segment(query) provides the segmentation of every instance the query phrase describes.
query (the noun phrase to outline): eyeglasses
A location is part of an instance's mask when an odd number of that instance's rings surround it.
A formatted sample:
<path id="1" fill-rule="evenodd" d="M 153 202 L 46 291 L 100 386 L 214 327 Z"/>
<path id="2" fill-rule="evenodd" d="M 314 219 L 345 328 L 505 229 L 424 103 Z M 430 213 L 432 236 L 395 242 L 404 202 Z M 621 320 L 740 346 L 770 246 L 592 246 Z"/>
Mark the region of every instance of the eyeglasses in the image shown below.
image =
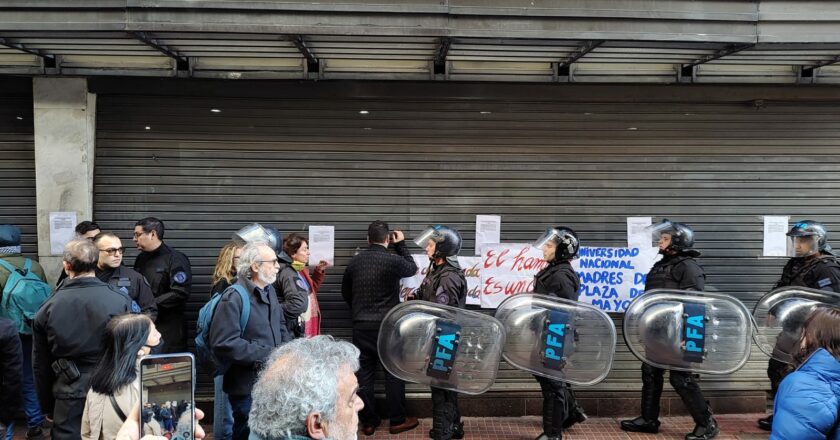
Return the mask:
<path id="1" fill-rule="evenodd" d="M 150 233 L 148 232 L 136 232 L 136 230 L 133 234 L 134 239 L 135 238 L 138 238 L 143 235 Z"/>
<path id="2" fill-rule="evenodd" d="M 118 253 L 122 256 L 125 252 L 126 248 L 125 247 L 122 247 L 118 248 L 114 248 L 100 249 L 101 252 L 105 252 L 110 256 L 114 256 Z"/>
<path id="3" fill-rule="evenodd" d="M 260 260 L 257 262 L 261 264 L 264 263 L 270 263 L 273 265 L 279 265 L 279 261 L 276 257 L 275 259 L 269 260 Z"/>

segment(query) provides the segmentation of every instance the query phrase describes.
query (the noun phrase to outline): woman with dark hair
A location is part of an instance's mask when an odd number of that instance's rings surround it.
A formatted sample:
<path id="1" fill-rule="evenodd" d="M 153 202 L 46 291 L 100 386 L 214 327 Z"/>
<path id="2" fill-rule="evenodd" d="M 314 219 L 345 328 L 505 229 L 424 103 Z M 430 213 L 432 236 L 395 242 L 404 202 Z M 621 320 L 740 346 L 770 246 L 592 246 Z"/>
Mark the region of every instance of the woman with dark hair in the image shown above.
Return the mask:
<path id="1" fill-rule="evenodd" d="M 325 270 L 328 264 L 325 260 L 320 261 L 311 274 L 308 269 L 309 255 L 308 241 L 300 235 L 292 233 L 284 240 L 283 250 L 291 259 L 290 267 L 297 273 L 296 284 L 306 290 L 308 295 L 308 306 L 305 312 L 299 317 L 306 337 L 312 337 L 320 334 L 320 322 L 321 316 L 317 296 L 317 292 L 325 277 Z"/>
<path id="2" fill-rule="evenodd" d="M 126 314 L 113 317 L 106 326 L 104 338 L 105 346 L 102 356 L 91 376 L 91 388 L 88 393 L 82 418 L 81 433 L 83 440 L 109 440 L 115 438 L 127 415 L 140 400 L 139 359 L 151 352 L 152 348 L 160 343 L 161 336 L 148 316 L 141 314 Z"/>
<path id="3" fill-rule="evenodd" d="M 236 268 L 243 247 L 231 241 L 221 249 L 211 279 L 212 286 L 210 293 L 211 299 L 214 294 L 223 292 L 235 282 L 237 273 Z M 230 440 L 233 435 L 233 414 L 227 395 L 223 390 L 223 380 L 224 376 L 217 371 L 214 375 L 214 403 L 213 430 L 214 438 L 220 440 Z"/>
<path id="4" fill-rule="evenodd" d="M 840 404 L 840 309 L 820 307 L 813 311 L 806 320 L 800 344 L 800 350 L 795 357 L 796 371 L 786 376 L 780 385 L 774 402 L 774 415 L 770 440 L 796 439 L 801 440 L 821 439 L 840 440 L 839 416 Z"/>

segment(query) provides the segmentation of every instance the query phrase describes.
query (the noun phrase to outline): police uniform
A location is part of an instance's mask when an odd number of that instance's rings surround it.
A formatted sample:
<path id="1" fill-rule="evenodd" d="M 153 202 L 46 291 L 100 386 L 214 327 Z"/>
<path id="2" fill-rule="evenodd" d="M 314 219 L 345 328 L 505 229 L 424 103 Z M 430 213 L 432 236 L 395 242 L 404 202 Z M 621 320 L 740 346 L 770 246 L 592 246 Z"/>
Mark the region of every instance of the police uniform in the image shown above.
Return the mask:
<path id="1" fill-rule="evenodd" d="M 464 308 L 467 294 L 467 283 L 464 270 L 445 262 L 440 265 L 432 265 L 429 272 L 420 285 L 418 294 L 419 299 L 431 302 L 460 308 Z M 433 407 L 433 422 L 432 437 L 436 440 L 450 440 L 457 431 L 457 438 L 463 438 L 463 425 L 460 420 L 460 412 L 458 406 L 458 393 L 454 391 L 431 387 Z"/>
<path id="2" fill-rule="evenodd" d="M 191 284 L 191 269 L 189 260 L 185 255 L 173 249 L 163 242 L 156 250 L 148 252 L 141 252 L 134 263 L 134 269 L 148 281 L 156 301 L 158 312 L 156 325 L 163 338 L 164 352 L 169 353 L 186 351 L 186 320 L 184 316 L 184 308 L 190 294 Z"/>
<path id="3" fill-rule="evenodd" d="M 113 288 L 129 296 L 133 302 L 134 312 L 138 312 L 146 314 L 154 321 L 157 317 L 157 308 L 154 295 L 149 284 L 142 275 L 131 269 L 121 265 L 116 268 L 106 267 L 103 269 L 95 268 L 96 277 Z"/>
<path id="4" fill-rule="evenodd" d="M 112 317 L 131 312 L 131 301 L 128 296 L 115 290 L 95 277 L 70 278 L 45 302 L 36 315 L 33 326 L 33 366 L 36 389 L 41 406 L 47 414 L 52 414 L 54 422 L 51 435 L 54 440 L 79 439 L 82 416 L 92 371 L 104 348 L 102 337 L 107 323 Z"/>
<path id="5" fill-rule="evenodd" d="M 569 426 L 574 423 L 569 416 L 575 411 L 579 411 L 573 395 L 565 382 L 550 379 L 542 376 L 533 375 L 540 385 L 543 398 L 543 433 L 550 438 L 562 438 L 562 427 Z M 563 260 L 559 261 L 555 259 L 535 275 L 534 293 L 549 295 L 574 301 L 579 299 L 580 279 L 573 269 L 569 260 Z"/>
<path id="6" fill-rule="evenodd" d="M 702 268 L 692 256 L 697 255 L 696 251 L 683 251 L 676 255 L 664 255 L 662 259 L 654 264 L 647 276 L 645 286 L 646 291 L 654 289 L 703 290 L 705 286 L 705 276 Z M 695 377 L 692 373 L 674 370 L 670 370 L 670 383 L 681 398 L 697 425 L 707 426 L 712 415 L 708 407 Z M 657 422 L 660 410 L 660 399 L 663 388 L 663 381 L 664 370 L 642 363 L 642 417 L 646 420 Z"/>
<path id="7" fill-rule="evenodd" d="M 834 292 L 840 292 L 840 262 L 836 256 L 823 250 L 820 254 L 812 257 L 794 257 L 787 262 L 783 270 L 781 278 L 773 288 L 793 286 L 803 287 Z M 771 393 L 774 398 L 782 380 L 792 371 L 785 362 L 770 358 L 767 371 L 771 384 Z M 792 347 L 779 347 L 778 344 L 785 344 L 786 340 L 780 338 L 774 351 L 792 352 Z M 798 341 L 786 341 L 791 344 Z"/>

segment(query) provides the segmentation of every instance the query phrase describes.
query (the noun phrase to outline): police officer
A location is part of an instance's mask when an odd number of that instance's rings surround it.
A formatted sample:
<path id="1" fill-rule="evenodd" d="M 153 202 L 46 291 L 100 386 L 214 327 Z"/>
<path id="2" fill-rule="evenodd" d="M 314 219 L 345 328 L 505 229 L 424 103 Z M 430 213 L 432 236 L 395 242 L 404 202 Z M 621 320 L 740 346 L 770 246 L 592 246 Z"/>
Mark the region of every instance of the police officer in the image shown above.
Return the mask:
<path id="1" fill-rule="evenodd" d="M 69 277 L 56 292 L 45 302 L 36 315 L 33 326 L 33 368 L 38 397 L 43 410 L 53 417 L 52 440 L 80 439 L 81 420 L 89 387 L 90 375 L 104 348 L 102 337 L 107 323 L 114 316 L 131 312 L 131 301 L 128 296 L 113 289 L 95 277 L 94 270 L 97 263 L 98 250 L 93 243 L 86 239 L 71 240 L 65 247 L 63 266 Z"/>
<path id="2" fill-rule="evenodd" d="M 430 262 L 429 270 L 418 290 L 417 297 L 422 300 L 454 307 L 464 308 L 466 303 L 467 283 L 464 270 L 460 268 L 457 258 L 462 242 L 461 236 L 456 229 L 441 225 L 436 225 L 423 232 L 415 242 L 424 247 Z M 433 428 L 429 433 L 430 438 L 437 440 L 463 439 L 464 435 L 463 424 L 460 419 L 460 412 L 458 406 L 458 393 L 454 391 L 431 387 L 433 407 Z"/>
<path id="3" fill-rule="evenodd" d="M 662 289 L 694 290 L 703 291 L 705 284 L 705 275 L 703 270 L 695 260 L 701 253 L 691 248 L 694 244 L 694 232 L 686 224 L 671 222 L 666 219 L 652 229 L 659 233 L 659 252 L 664 257 L 655 263 L 646 277 L 645 290 Z M 670 370 L 670 383 L 681 398 L 695 422 L 695 429 L 685 436 L 685 440 L 704 440 L 716 437 L 719 432 L 719 428 L 693 374 L 689 372 Z M 660 399 L 663 388 L 663 378 L 664 370 L 643 363 L 641 369 L 643 382 L 641 403 L 642 415 L 634 419 L 621 421 L 621 430 L 636 432 L 657 433 L 660 425 L 658 418 L 660 407 Z"/>
<path id="4" fill-rule="evenodd" d="M 125 249 L 122 245 L 120 238 L 111 232 L 103 232 L 94 237 L 94 243 L 99 250 L 97 267 L 95 271 L 97 278 L 114 288 L 128 295 L 133 301 L 134 312 L 141 312 L 147 315 L 154 321 L 157 316 L 157 308 L 154 296 L 148 283 L 143 276 L 133 270 L 121 265 Z"/>
<path id="5" fill-rule="evenodd" d="M 580 285 L 579 277 L 571 266 L 571 260 L 577 256 L 579 249 L 579 240 L 577 235 L 571 228 L 560 226 L 549 229 L 533 246 L 542 250 L 544 259 L 549 264 L 535 275 L 534 286 L 534 293 L 549 295 L 574 301 L 578 300 Z M 535 375 L 536 379 L 540 385 L 543 397 L 543 433 L 536 439 L 562 439 L 562 431 L 575 423 L 585 421 L 587 416 L 578 405 L 571 391 L 566 383 Z"/>
<path id="6" fill-rule="evenodd" d="M 141 274 L 148 282 L 155 298 L 158 311 L 156 325 L 163 338 L 163 352 L 169 353 L 186 351 L 186 320 L 184 316 L 184 308 L 190 294 L 191 284 L 191 266 L 187 257 L 164 243 L 163 239 L 165 230 L 163 221 L 152 216 L 137 221 L 134 230 L 134 241 L 140 252 L 134 263 L 134 270 Z"/>
<path id="7" fill-rule="evenodd" d="M 786 235 L 790 237 L 794 251 L 794 257 L 789 260 L 784 268 L 780 279 L 773 288 L 778 288 L 790 286 L 797 286 L 840 293 L 840 263 L 827 243 L 827 230 L 821 223 L 810 220 L 803 220 L 794 224 Z M 768 362 L 767 372 L 771 385 L 771 394 L 774 398 L 782 379 L 791 371 L 786 363 L 772 358 Z M 758 427 L 768 431 L 772 429 L 773 414 L 758 420 Z M 780 338 L 774 350 L 780 350 L 788 353 L 792 351 L 794 347 L 781 347 L 785 342 Z"/>

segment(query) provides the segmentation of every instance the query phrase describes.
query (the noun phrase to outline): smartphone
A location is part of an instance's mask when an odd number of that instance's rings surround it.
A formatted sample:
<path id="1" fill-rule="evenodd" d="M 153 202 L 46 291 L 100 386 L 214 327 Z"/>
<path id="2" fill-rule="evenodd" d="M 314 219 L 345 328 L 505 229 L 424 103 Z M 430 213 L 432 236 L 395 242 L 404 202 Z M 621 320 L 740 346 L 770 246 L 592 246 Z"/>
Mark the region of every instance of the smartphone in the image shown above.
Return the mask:
<path id="1" fill-rule="evenodd" d="M 191 353 L 173 353 L 175 354 L 153 355 L 142 358 L 140 363 L 141 409 L 140 437 L 147 435 L 163 436 L 173 440 L 193 440 L 195 425 L 195 402 L 194 398 L 195 380 L 195 359 Z"/>

